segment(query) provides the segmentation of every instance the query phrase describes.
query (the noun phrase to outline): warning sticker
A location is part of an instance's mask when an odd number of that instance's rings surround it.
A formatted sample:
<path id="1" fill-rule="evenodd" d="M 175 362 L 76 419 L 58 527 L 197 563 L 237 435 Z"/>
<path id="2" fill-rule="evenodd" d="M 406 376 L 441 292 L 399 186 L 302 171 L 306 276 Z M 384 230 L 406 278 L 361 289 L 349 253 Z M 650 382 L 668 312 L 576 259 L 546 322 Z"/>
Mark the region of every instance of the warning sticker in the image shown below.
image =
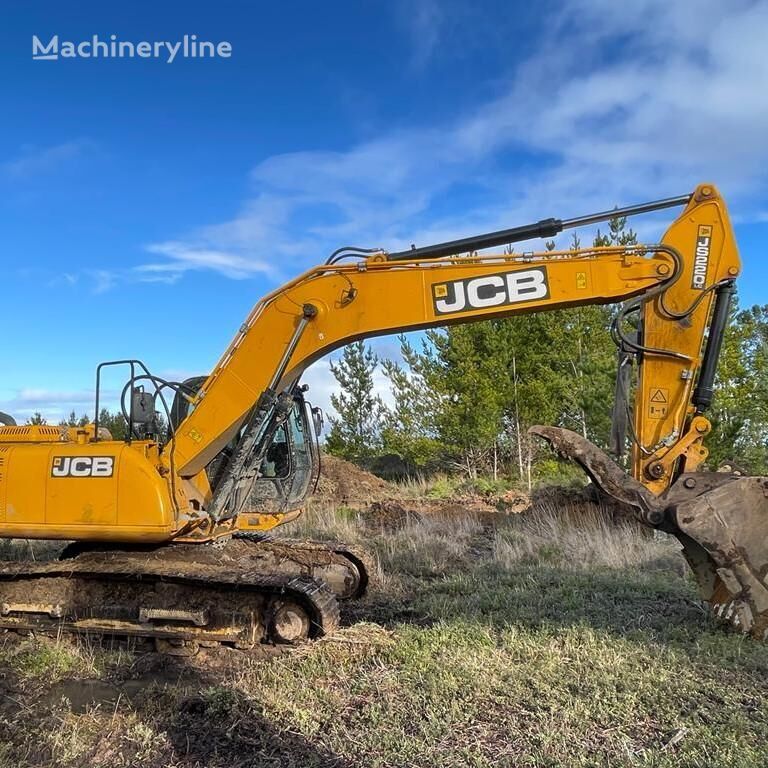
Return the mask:
<path id="1" fill-rule="evenodd" d="M 651 390 L 649 404 L 649 418 L 662 419 L 667 415 L 668 409 L 669 393 L 668 389 L 662 388 L 656 388 Z"/>
<path id="2" fill-rule="evenodd" d="M 576 285 L 577 289 L 587 289 L 587 279 L 586 272 L 576 272 Z"/>

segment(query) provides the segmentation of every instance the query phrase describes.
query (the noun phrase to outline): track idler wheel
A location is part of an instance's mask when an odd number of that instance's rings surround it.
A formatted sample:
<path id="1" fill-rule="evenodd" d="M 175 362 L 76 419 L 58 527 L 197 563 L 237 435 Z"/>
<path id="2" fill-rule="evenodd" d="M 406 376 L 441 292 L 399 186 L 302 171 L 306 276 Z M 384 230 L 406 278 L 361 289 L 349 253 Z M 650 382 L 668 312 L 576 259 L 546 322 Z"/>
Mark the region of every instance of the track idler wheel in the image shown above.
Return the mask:
<path id="1" fill-rule="evenodd" d="M 269 618 L 267 630 L 267 639 L 278 644 L 294 644 L 304 641 L 309 637 L 311 621 L 307 611 L 300 605 L 294 601 L 274 600 L 269 609 Z"/>

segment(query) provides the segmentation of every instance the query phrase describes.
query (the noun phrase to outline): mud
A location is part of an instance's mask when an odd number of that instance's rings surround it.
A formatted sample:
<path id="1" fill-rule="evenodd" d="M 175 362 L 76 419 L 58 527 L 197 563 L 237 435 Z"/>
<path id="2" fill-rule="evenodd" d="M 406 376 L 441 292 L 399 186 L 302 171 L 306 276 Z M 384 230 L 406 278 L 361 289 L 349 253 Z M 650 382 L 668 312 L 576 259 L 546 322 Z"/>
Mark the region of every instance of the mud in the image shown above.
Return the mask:
<path id="1" fill-rule="evenodd" d="M 312 502 L 318 503 L 329 502 L 338 505 L 357 505 L 362 502 L 366 504 L 395 497 L 399 494 L 397 487 L 348 461 L 324 454 L 321 463 L 321 477 Z"/>
<path id="2" fill-rule="evenodd" d="M 220 550 L 180 546 L 178 553 L 173 546 L 150 553 L 92 552 L 70 560 L 46 563 L 0 563 L 0 598 L 10 607 L 0 618 L 0 626 L 15 630 L 36 630 L 50 635 L 63 631 L 80 633 L 154 638 L 156 642 L 229 643 L 247 646 L 273 641 L 273 618 L 286 601 L 300 605 L 308 617 L 310 638 L 334 631 L 339 622 L 337 597 L 321 583 L 294 573 L 264 573 L 242 558 L 222 559 Z"/>

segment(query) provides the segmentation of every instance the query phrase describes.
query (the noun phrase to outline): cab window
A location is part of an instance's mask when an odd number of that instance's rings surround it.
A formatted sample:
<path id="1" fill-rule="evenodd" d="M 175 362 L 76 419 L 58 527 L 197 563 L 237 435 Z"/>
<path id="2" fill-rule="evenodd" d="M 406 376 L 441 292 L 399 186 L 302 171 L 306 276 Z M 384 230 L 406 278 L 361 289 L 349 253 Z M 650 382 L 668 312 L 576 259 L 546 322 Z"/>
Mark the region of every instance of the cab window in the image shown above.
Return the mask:
<path id="1" fill-rule="evenodd" d="M 290 456 L 288 438 L 286 425 L 281 425 L 276 431 L 272 442 L 267 451 L 261 467 L 261 476 L 272 478 L 287 478 L 290 472 Z"/>

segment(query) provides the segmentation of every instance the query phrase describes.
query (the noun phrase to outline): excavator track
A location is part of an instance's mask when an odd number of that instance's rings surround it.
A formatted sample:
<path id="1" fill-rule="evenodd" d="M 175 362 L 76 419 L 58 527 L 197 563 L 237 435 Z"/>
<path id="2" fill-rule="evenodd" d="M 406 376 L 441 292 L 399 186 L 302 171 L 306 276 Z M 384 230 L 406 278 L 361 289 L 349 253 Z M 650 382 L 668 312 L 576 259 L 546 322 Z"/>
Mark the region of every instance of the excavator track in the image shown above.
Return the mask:
<path id="1" fill-rule="evenodd" d="M 325 542 L 284 538 L 278 538 L 245 532 L 237 534 L 234 541 L 225 546 L 232 547 L 247 545 L 244 554 L 257 560 L 264 569 L 273 572 L 291 572 L 323 581 L 331 588 L 340 600 L 360 599 L 366 592 L 376 571 L 376 564 L 372 554 L 362 547 L 334 542 Z"/>
<path id="2" fill-rule="evenodd" d="M 194 653 L 200 645 L 227 644 L 246 649 L 261 644 L 294 644 L 333 632 L 339 623 L 338 600 L 358 599 L 365 593 L 375 564 L 364 549 L 335 543 L 280 539 L 243 533 L 226 542 L 209 545 L 174 544 L 147 550 L 120 551 L 101 545 L 73 544 L 65 549 L 59 561 L 43 563 L 0 563 L 0 628 L 57 634 L 63 631 L 81 634 L 152 638 L 161 651 L 180 654 Z"/>
<path id="3" fill-rule="evenodd" d="M 58 635 L 61 631 L 83 634 L 153 638 L 159 650 L 186 655 L 196 652 L 200 645 L 225 644 L 247 649 L 262 644 L 294 644 L 328 634 L 336 630 L 339 620 L 338 600 L 325 583 L 298 573 L 266 573 L 248 558 L 235 558 L 215 548 L 188 545 L 163 547 L 149 552 L 92 551 L 64 560 L 42 563 L 0 563 L 0 627 L 11 630 L 27 630 Z"/>

